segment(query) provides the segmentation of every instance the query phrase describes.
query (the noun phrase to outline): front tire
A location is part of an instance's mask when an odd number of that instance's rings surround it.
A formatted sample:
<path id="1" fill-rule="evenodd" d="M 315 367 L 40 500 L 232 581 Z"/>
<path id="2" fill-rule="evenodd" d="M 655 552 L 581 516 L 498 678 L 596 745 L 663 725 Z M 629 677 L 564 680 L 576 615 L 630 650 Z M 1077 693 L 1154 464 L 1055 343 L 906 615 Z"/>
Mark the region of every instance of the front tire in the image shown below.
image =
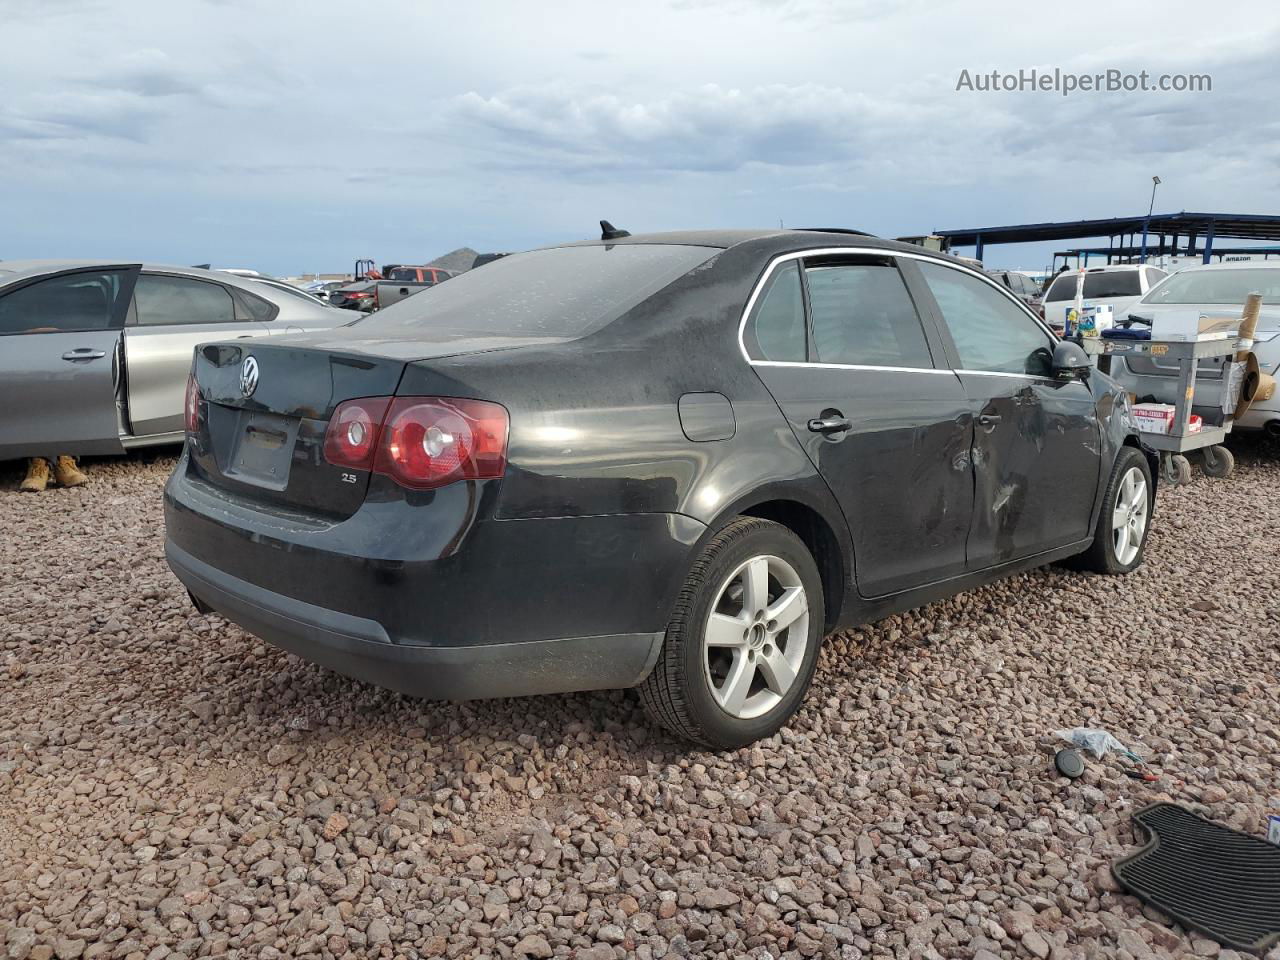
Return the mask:
<path id="1" fill-rule="evenodd" d="M 1076 559 L 1078 568 L 1111 575 L 1130 572 L 1142 563 L 1155 498 L 1150 468 L 1144 453 L 1128 445 L 1121 449 L 1106 488 L 1092 546 Z"/>
<path id="2" fill-rule="evenodd" d="M 799 708 L 812 678 L 822 637 L 825 611 L 821 578 L 814 559 L 802 541 L 783 525 L 756 518 L 739 518 L 717 533 L 708 543 L 691 570 L 675 607 L 658 661 L 640 689 L 642 703 L 651 718 L 674 733 L 705 746 L 732 750 L 776 733 Z"/>

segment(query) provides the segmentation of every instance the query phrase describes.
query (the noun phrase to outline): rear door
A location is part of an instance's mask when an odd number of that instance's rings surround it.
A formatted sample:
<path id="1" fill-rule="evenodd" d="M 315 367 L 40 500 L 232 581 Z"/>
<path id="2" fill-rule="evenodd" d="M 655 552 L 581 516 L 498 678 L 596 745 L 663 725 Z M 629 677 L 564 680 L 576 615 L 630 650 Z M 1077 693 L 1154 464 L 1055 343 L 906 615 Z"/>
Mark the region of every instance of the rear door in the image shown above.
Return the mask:
<path id="1" fill-rule="evenodd" d="M 269 321 L 256 318 L 241 292 L 211 279 L 149 272 L 139 276 L 125 333 L 128 430 L 135 437 L 182 433 L 184 392 L 195 346 L 205 341 L 260 337 L 270 333 Z"/>
<path id="2" fill-rule="evenodd" d="M 977 570 L 1082 540 L 1089 535 L 1092 510 L 1099 481 L 1099 429 L 1094 399 L 1086 383 L 1057 380 L 1050 375 L 1054 339 L 1025 307 L 987 279 L 962 268 L 940 262 L 920 260 L 917 266 L 927 285 L 946 340 L 946 348 L 976 418 L 973 446 L 975 503 L 967 550 L 969 568 Z"/>
<path id="3" fill-rule="evenodd" d="M 923 325 L 895 259 L 878 255 L 844 255 L 833 257 L 788 258 L 777 261 L 744 326 L 744 343 L 756 371 L 772 393 L 806 451 L 841 505 L 853 540 L 856 584 L 865 598 L 887 595 L 963 572 L 973 499 L 973 484 L 969 455 L 973 435 L 969 405 L 959 378 L 934 360 L 942 355 L 938 332 Z"/>
<path id="4" fill-rule="evenodd" d="M 65 270 L 16 283 L 0 294 L 0 459 L 39 456 L 121 453 L 117 407 L 119 342 L 127 308 L 139 267 L 135 264 Z"/>

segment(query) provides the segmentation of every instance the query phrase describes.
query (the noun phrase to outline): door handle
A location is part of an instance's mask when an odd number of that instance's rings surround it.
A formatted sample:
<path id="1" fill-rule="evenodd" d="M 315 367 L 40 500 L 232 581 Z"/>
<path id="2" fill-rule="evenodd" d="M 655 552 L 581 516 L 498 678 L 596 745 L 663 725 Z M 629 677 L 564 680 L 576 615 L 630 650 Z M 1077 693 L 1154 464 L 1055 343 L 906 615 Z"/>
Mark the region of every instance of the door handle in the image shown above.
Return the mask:
<path id="1" fill-rule="evenodd" d="M 96 350 L 92 348 L 78 348 L 62 354 L 61 358 L 66 361 L 74 362 L 87 361 L 98 359 L 105 357 L 105 352 Z"/>
<path id="2" fill-rule="evenodd" d="M 848 418 L 837 416 L 830 416 L 822 418 L 809 419 L 807 426 L 809 431 L 826 435 L 844 433 L 852 428 L 852 423 Z"/>
<path id="3" fill-rule="evenodd" d="M 1002 421 L 1002 416 L 995 414 L 981 414 L 978 418 L 979 425 L 984 426 L 994 426 Z"/>

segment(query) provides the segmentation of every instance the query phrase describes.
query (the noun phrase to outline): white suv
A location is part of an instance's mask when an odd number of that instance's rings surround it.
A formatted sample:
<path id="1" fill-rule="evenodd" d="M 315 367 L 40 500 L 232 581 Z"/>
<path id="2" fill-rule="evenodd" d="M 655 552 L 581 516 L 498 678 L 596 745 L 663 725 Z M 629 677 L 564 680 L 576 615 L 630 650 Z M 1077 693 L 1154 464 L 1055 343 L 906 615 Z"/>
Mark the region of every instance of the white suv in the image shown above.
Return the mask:
<path id="1" fill-rule="evenodd" d="M 1148 265 L 1128 264 L 1088 268 L 1083 271 L 1067 271 L 1059 274 L 1052 282 L 1043 300 L 1045 322 L 1056 331 L 1061 332 L 1065 325 L 1067 313 L 1075 303 L 1078 285 L 1083 277 L 1083 303 L 1088 306 L 1110 306 L 1116 322 L 1124 321 L 1128 307 L 1136 303 L 1154 286 L 1167 275 L 1164 271 Z"/>

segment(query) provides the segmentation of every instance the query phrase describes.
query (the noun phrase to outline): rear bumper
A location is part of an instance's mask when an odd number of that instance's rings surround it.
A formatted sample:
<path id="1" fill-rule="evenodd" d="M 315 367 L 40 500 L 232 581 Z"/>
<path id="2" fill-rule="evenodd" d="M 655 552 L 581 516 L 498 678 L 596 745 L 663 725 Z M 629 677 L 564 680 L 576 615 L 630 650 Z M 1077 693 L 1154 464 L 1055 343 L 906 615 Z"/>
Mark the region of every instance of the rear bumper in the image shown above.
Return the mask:
<path id="1" fill-rule="evenodd" d="M 704 525 L 683 515 L 658 513 L 509 520 L 492 519 L 493 481 L 455 484 L 423 495 L 402 496 L 374 492 L 348 519 L 327 521 L 238 497 L 195 476 L 185 454 L 165 489 L 166 555 L 172 570 L 198 600 L 271 643 L 347 675 L 418 696 L 459 699 L 629 687 L 640 683 L 653 663 Z"/>
<path id="2" fill-rule="evenodd" d="M 275 593 L 222 572 L 166 540 L 166 558 L 177 578 L 200 600 L 247 631 L 283 649 L 342 674 L 414 696 L 436 699 L 462 700 L 631 687 L 641 682 L 650 670 L 662 645 L 663 633 L 638 633 L 452 647 L 395 644 L 378 622 L 336 611 Z"/>

